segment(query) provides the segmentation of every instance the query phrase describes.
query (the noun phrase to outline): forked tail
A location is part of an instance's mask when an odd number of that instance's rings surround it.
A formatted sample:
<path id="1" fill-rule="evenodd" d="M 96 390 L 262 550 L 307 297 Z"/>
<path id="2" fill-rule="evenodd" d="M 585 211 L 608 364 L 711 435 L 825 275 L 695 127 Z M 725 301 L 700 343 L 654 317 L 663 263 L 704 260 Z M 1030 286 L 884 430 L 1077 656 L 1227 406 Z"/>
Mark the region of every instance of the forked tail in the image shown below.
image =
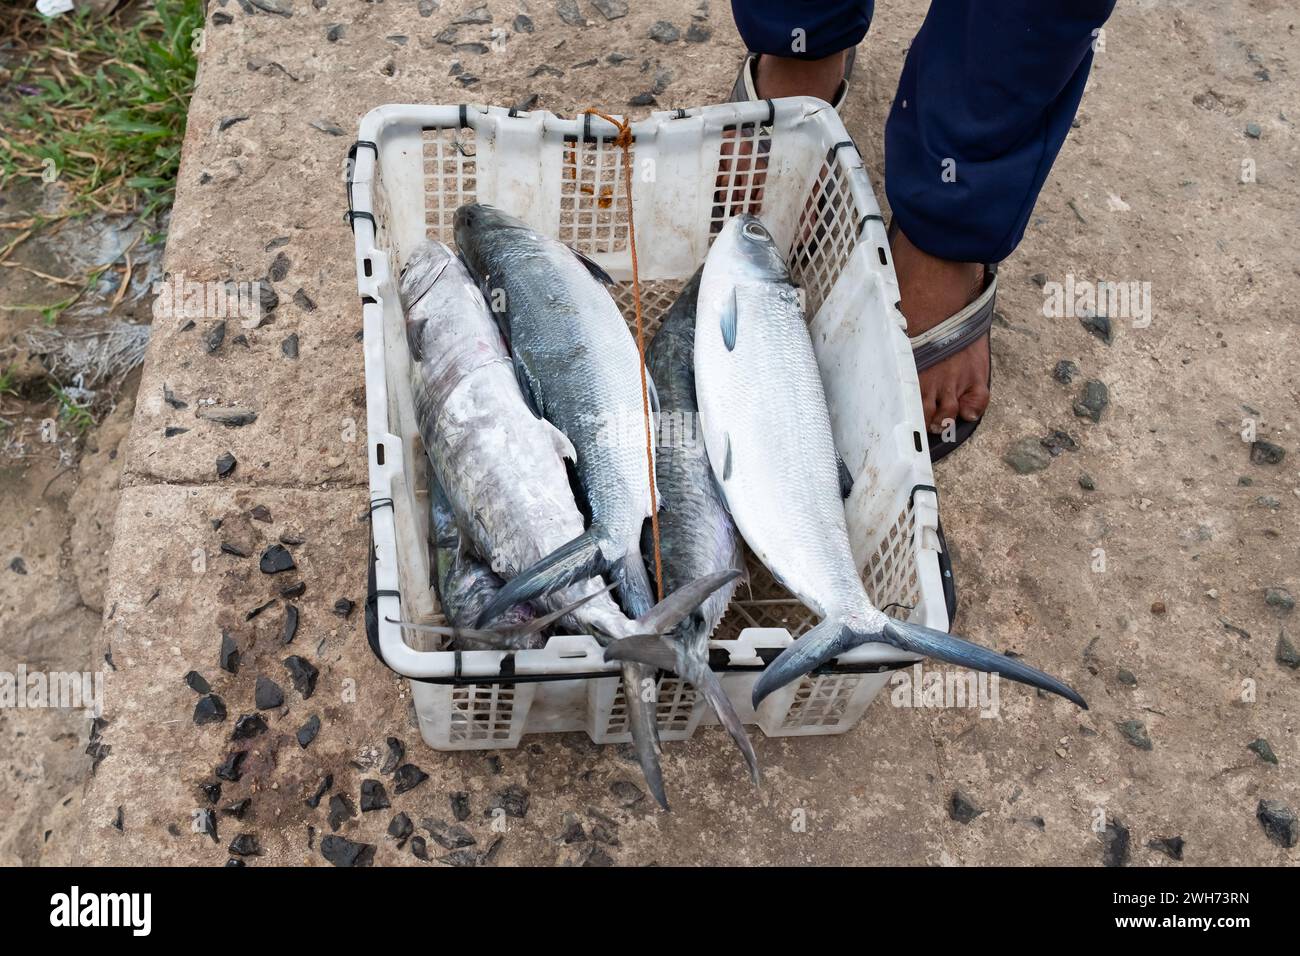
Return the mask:
<path id="1" fill-rule="evenodd" d="M 764 671 L 754 686 L 753 701 L 755 709 L 763 699 L 780 687 L 806 674 L 837 655 L 868 642 L 885 643 L 911 653 L 1002 676 L 1061 696 L 1087 710 L 1087 704 L 1079 694 L 1063 682 L 1020 661 L 964 639 L 920 625 L 891 619 L 877 632 L 856 632 L 840 620 L 828 618 L 787 647 Z"/>

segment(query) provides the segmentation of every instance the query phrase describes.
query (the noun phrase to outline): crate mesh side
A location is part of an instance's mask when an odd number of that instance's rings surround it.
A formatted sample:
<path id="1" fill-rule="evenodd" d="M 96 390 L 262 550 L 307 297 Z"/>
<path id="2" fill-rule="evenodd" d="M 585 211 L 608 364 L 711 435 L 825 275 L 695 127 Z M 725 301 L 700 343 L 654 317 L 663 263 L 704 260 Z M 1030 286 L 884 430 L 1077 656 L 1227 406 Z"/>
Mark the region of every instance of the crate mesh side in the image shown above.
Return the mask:
<path id="1" fill-rule="evenodd" d="M 642 313 L 647 346 L 657 330 L 664 315 L 676 300 L 685 283 L 677 280 L 649 280 L 641 282 Z M 618 307 L 634 336 L 636 331 L 634 293 L 631 281 L 613 286 L 610 290 Z"/>
<path id="2" fill-rule="evenodd" d="M 628 205 L 624 172 L 624 152 L 612 140 L 599 137 L 589 141 L 573 137 L 565 137 L 561 171 L 559 240 L 588 255 L 619 252 L 628 249 Z M 629 151 L 628 161 L 635 167 L 635 144 Z"/>
<path id="3" fill-rule="evenodd" d="M 509 740 L 514 714 L 514 687 L 496 684 L 458 686 L 452 689 L 449 740 L 453 743 L 490 740 Z"/>
<path id="4" fill-rule="evenodd" d="M 857 225 L 855 207 L 846 174 L 837 162 L 823 164 L 811 189 L 800 217 L 789 259 L 792 276 L 796 284 L 805 290 L 807 315 L 813 317 L 831 291 L 855 247 Z"/>
<path id="5" fill-rule="evenodd" d="M 782 724 L 783 729 L 832 726 L 842 723 L 853 695 L 863 678 L 859 675 L 843 675 L 827 674 L 814 677 L 805 676 L 801 681 Z"/>
<path id="6" fill-rule="evenodd" d="M 868 594 L 876 606 L 892 616 L 905 620 L 912 609 L 920 603 L 920 581 L 917 564 L 915 510 L 909 502 L 881 537 L 881 542 L 869 558 L 862 577 Z"/>
<path id="7" fill-rule="evenodd" d="M 656 717 L 659 730 L 663 732 L 683 731 L 687 729 L 695 705 L 696 691 L 692 685 L 672 675 L 665 675 L 659 679 L 657 690 Z M 611 734 L 620 734 L 628 732 L 627 705 L 621 681 L 610 710 L 605 732 Z"/>
<path id="8" fill-rule="evenodd" d="M 728 219 L 746 213 L 757 215 L 761 213 L 772 139 L 772 128 L 766 124 L 749 123 L 724 127 L 720 141 L 715 181 L 717 185 L 710 217 L 710 243 L 720 232 Z"/>
<path id="9" fill-rule="evenodd" d="M 462 205 L 475 202 L 477 191 L 477 148 L 475 132 L 472 128 L 447 127 L 424 130 L 422 139 L 425 188 L 424 192 L 426 236 L 449 244 L 453 243 L 453 223 L 455 211 Z"/>

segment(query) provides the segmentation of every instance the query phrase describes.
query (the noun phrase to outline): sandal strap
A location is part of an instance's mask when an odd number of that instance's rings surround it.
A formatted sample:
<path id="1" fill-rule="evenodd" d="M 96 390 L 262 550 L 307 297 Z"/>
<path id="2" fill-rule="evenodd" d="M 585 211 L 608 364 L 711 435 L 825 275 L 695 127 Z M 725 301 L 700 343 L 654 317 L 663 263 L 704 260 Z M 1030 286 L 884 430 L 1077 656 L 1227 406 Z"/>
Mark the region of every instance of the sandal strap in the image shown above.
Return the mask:
<path id="1" fill-rule="evenodd" d="M 957 313 L 925 332 L 911 339 L 917 371 L 922 371 L 963 350 L 976 340 L 989 332 L 993 318 L 997 281 L 995 265 L 985 265 L 985 287 L 977 298 Z"/>

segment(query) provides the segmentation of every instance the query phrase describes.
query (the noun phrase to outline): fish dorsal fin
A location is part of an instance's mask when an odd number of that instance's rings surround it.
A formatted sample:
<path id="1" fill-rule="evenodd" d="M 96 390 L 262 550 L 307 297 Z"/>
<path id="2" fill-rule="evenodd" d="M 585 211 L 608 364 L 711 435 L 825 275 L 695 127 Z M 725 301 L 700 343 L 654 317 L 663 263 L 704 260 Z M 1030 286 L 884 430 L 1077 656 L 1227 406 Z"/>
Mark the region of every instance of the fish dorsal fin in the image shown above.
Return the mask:
<path id="1" fill-rule="evenodd" d="M 738 305 L 736 291 L 734 287 L 723 306 L 720 322 L 722 337 L 728 351 L 733 351 L 736 344 L 738 328 Z"/>
<path id="2" fill-rule="evenodd" d="M 731 476 L 733 463 L 732 447 L 729 433 L 724 434 L 725 446 L 724 461 L 722 477 L 723 481 L 729 480 Z"/>
<path id="3" fill-rule="evenodd" d="M 841 496 L 843 500 L 847 500 L 851 493 L 854 483 L 854 479 L 852 474 L 845 463 L 841 455 L 837 451 L 836 459 Z"/>
<path id="4" fill-rule="evenodd" d="M 525 402 L 529 408 L 538 419 L 544 418 L 543 403 L 539 383 L 520 356 L 516 353 L 514 357 L 513 366 L 520 390 Z"/>
<path id="5" fill-rule="evenodd" d="M 615 281 L 593 258 L 571 246 L 567 246 L 570 250 L 593 276 L 599 281 L 606 285 L 614 285 Z"/>

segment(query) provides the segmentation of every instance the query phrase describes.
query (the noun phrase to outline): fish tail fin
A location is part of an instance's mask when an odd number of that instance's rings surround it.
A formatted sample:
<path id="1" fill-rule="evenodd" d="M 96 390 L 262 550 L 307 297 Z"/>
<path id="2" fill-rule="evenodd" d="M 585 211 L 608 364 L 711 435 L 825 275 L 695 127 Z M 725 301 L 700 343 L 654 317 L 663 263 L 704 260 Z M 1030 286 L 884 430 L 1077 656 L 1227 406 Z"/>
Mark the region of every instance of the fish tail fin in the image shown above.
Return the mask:
<path id="1" fill-rule="evenodd" d="M 669 638 L 654 634 L 643 634 L 620 639 L 609 645 L 605 652 L 605 659 L 640 663 L 662 670 L 671 670 L 692 684 L 713 708 L 721 723 L 740 749 L 755 785 L 761 785 L 761 776 L 755 751 L 741 721 L 717 676 L 705 661 L 683 660 L 679 655 L 680 647 L 673 642 L 684 638 Z"/>
<path id="2" fill-rule="evenodd" d="M 616 585 L 610 584 L 599 590 L 594 591 L 563 607 L 542 616 L 534 618 L 521 624 L 498 628 L 470 628 L 451 626 L 430 625 L 403 621 L 393 622 L 416 631 L 450 637 L 463 649 L 514 650 L 526 649 L 533 638 L 563 617 L 571 613 L 589 601 L 611 591 Z"/>
<path id="3" fill-rule="evenodd" d="M 667 635 L 702 604 L 714 592 L 740 575 L 740 571 L 733 568 L 701 577 L 680 587 L 636 618 L 634 622 L 634 632 L 638 634 L 657 635 Z"/>
<path id="4" fill-rule="evenodd" d="M 512 606 L 538 599 L 569 585 L 604 573 L 611 566 L 600 550 L 600 527 L 594 524 L 587 531 L 542 558 L 507 582 L 479 614 L 475 623 L 480 629 L 504 613 Z"/>
<path id="5" fill-rule="evenodd" d="M 867 639 L 882 641 L 902 650 L 978 670 L 997 674 L 1012 680 L 1059 695 L 1086 710 L 1088 706 L 1084 698 L 1062 681 L 1019 660 L 958 637 L 920 625 L 891 619 L 884 627 L 883 634 Z"/>
<path id="6" fill-rule="evenodd" d="M 757 709 L 762 700 L 779 688 L 801 677 L 855 644 L 847 643 L 855 637 L 846 623 L 834 617 L 828 617 L 790 644 L 763 670 L 753 688 L 752 697 L 753 706 Z M 874 639 L 879 640 L 879 635 L 872 636 L 864 635 L 859 643 Z"/>
<path id="7" fill-rule="evenodd" d="M 611 578 L 619 584 L 619 602 L 629 617 L 638 618 L 651 609 L 655 594 L 644 560 L 638 548 L 633 548 L 610 568 Z"/>
<path id="8" fill-rule="evenodd" d="M 625 661 L 622 671 L 629 729 L 633 739 L 633 745 L 647 784 L 657 803 L 665 810 L 669 810 L 659 758 L 659 746 L 656 715 L 657 703 L 657 691 L 652 691 L 647 701 L 643 692 L 648 680 L 653 687 L 655 683 L 654 669 L 644 665 Z"/>
<path id="9" fill-rule="evenodd" d="M 783 651 L 765 670 L 756 683 L 753 698 L 755 706 L 772 691 L 811 671 L 836 655 L 868 642 L 885 643 L 904 651 L 981 671 L 989 672 L 1057 694 L 1085 709 L 1086 701 L 1074 690 L 1059 680 L 1020 661 L 961 638 L 916 624 L 890 619 L 878 631 L 856 630 L 841 620 L 832 617 L 822 622 Z"/>

